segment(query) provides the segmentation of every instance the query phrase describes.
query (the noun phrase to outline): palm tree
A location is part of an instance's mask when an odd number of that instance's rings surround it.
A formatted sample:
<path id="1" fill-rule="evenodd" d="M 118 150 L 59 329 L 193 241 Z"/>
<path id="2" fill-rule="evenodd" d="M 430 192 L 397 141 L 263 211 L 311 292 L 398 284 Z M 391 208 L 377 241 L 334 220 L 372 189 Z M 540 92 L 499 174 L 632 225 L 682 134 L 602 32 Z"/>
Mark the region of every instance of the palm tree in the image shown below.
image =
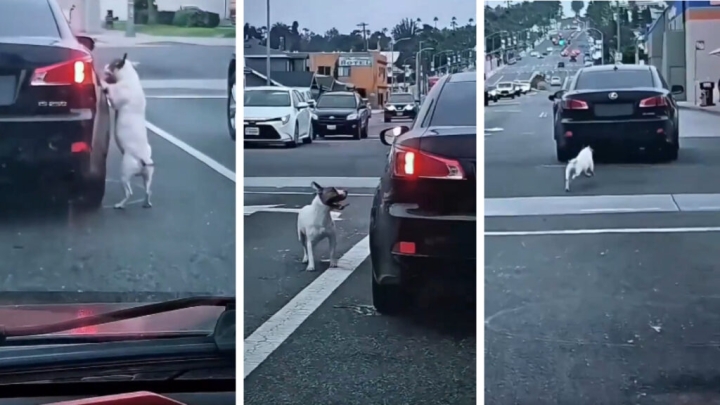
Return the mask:
<path id="1" fill-rule="evenodd" d="M 468 23 L 469 27 L 470 26 L 474 23 L 474 18 L 469 18 Z"/>
<path id="2" fill-rule="evenodd" d="M 434 17 L 433 19 L 434 23 L 434 28 L 437 29 L 437 24 L 439 20 L 439 18 L 438 17 Z"/>
<path id="3" fill-rule="evenodd" d="M 451 25 L 454 30 L 457 26 L 457 18 L 453 16 L 451 19 Z"/>

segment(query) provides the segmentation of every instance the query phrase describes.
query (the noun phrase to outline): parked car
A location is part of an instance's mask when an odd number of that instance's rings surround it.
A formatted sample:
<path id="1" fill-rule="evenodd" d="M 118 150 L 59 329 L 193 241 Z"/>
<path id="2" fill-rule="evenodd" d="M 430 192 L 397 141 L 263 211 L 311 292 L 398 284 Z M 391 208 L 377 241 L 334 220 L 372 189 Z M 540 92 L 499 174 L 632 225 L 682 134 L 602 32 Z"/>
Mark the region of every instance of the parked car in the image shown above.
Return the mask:
<path id="1" fill-rule="evenodd" d="M 343 91 L 323 93 L 318 99 L 312 115 L 312 124 L 314 132 L 320 137 L 324 137 L 328 135 L 353 135 L 354 139 L 359 140 L 362 138 L 367 138 L 370 115 L 369 109 L 357 92 Z"/>
<path id="2" fill-rule="evenodd" d="M 509 98 L 513 99 L 517 96 L 518 90 L 515 85 L 511 82 L 500 82 L 496 84 L 495 93 L 496 98 Z"/>
<path id="3" fill-rule="evenodd" d="M 43 183 L 59 186 L 69 192 L 69 203 L 80 208 L 94 210 L 100 208 L 105 194 L 106 176 L 106 163 L 110 142 L 110 110 L 107 98 L 99 85 L 93 54 L 95 43 L 92 38 L 74 33 L 57 2 L 50 0 L 38 6 L 38 1 L 0 1 L 0 14 L 12 19 L 12 24 L 4 24 L 0 29 L 3 34 L 0 44 L 0 158 L 3 164 L 3 182 L 27 185 Z M 43 186 L 42 191 L 52 189 Z"/>
<path id="4" fill-rule="evenodd" d="M 380 141 L 390 147 L 388 162 L 379 182 L 370 212 L 369 245 L 372 268 L 371 281 L 373 304 L 380 313 L 389 315 L 401 313 L 411 305 L 417 287 L 442 285 L 455 286 L 469 297 L 475 297 L 477 231 L 476 170 L 477 119 L 476 114 L 476 72 L 464 72 L 443 76 L 427 95 L 426 103 L 434 108 L 422 108 L 411 127 L 401 126 L 380 131 Z"/>
<path id="5" fill-rule="evenodd" d="M 559 77 L 555 76 L 551 78 L 550 83 L 551 86 L 562 86 L 562 79 Z"/>
<path id="6" fill-rule="evenodd" d="M 301 100 L 300 94 L 294 89 L 272 86 L 263 86 L 259 87 L 246 87 L 244 91 L 244 143 L 258 143 L 281 144 L 291 148 L 303 143 L 311 143 L 313 139 L 313 129 L 311 123 L 309 105 Z"/>
<path id="7" fill-rule="evenodd" d="M 228 94 L 227 107 L 227 124 L 229 133 L 232 140 L 236 141 L 236 125 L 235 121 L 236 111 L 236 56 L 234 52 L 232 58 L 229 63 L 228 68 L 227 90 Z"/>
<path id="8" fill-rule="evenodd" d="M 530 92 L 531 90 L 531 85 L 530 81 L 526 80 L 516 80 L 514 83 L 516 87 L 518 87 L 520 91 L 522 94 L 526 94 Z"/>
<path id="9" fill-rule="evenodd" d="M 419 105 L 414 98 L 413 93 L 391 93 L 384 108 L 384 122 L 390 122 L 394 119 L 400 118 L 405 119 L 414 119 L 416 116 L 419 109 Z"/>
<path id="10" fill-rule="evenodd" d="M 584 145 L 592 145 L 595 150 L 605 147 L 612 151 L 621 146 L 629 148 L 642 147 L 656 151 L 668 160 L 677 160 L 679 148 L 679 109 L 673 95 L 685 92 L 683 86 L 675 85 L 671 88 L 653 65 L 628 65 L 603 65 L 580 69 L 567 91 L 562 90 L 548 97 L 552 102 L 558 100 L 554 123 L 554 135 L 558 160 L 564 162 L 574 157 Z"/>
<path id="11" fill-rule="evenodd" d="M 496 90 L 494 87 L 490 87 L 486 86 L 485 88 L 484 97 L 484 105 L 487 106 L 489 105 L 489 101 L 497 102 L 498 98 L 496 94 Z"/>

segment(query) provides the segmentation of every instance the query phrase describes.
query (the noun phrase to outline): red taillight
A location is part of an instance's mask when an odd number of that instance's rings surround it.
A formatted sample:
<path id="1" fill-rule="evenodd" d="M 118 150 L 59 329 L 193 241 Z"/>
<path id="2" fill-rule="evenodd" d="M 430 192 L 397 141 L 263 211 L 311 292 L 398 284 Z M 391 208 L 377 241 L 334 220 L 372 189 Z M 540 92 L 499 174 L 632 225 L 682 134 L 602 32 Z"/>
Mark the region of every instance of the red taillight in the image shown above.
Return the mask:
<path id="1" fill-rule="evenodd" d="M 75 142 L 71 144 L 71 152 L 74 153 L 80 153 L 87 152 L 90 150 L 89 145 L 85 142 Z"/>
<path id="2" fill-rule="evenodd" d="M 94 79 L 93 60 L 89 55 L 81 58 L 35 69 L 32 76 L 31 85 L 36 86 L 58 86 L 94 84 Z"/>
<path id="3" fill-rule="evenodd" d="M 89 334 L 97 334 L 98 330 L 97 326 L 88 326 L 72 330 L 71 333 L 74 334 L 84 335 Z M 93 316 L 94 314 L 93 312 L 85 309 L 80 309 L 77 313 L 76 318 L 78 319 Z"/>
<path id="4" fill-rule="evenodd" d="M 640 101 L 639 107 L 643 108 L 658 107 L 662 107 L 669 106 L 666 97 L 662 96 L 656 96 L 654 97 L 647 98 Z"/>
<path id="5" fill-rule="evenodd" d="M 570 110 L 585 110 L 589 109 L 589 107 L 587 103 L 583 101 L 579 100 L 572 99 L 568 99 L 563 101 L 563 109 Z"/>
<path id="6" fill-rule="evenodd" d="M 395 146 L 393 153 L 393 173 L 394 177 L 407 178 L 428 178 L 437 179 L 460 180 L 465 179 L 465 175 L 460 163 L 455 160 L 440 157 L 432 155 L 410 148 Z"/>

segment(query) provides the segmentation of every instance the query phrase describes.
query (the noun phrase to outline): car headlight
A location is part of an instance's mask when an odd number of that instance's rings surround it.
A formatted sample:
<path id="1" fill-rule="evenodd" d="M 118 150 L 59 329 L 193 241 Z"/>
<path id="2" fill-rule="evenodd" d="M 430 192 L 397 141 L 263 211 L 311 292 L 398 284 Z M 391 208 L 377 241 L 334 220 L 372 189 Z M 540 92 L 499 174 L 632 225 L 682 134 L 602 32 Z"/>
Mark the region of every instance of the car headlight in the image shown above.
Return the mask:
<path id="1" fill-rule="evenodd" d="M 391 105 L 387 105 L 389 106 L 386 106 L 386 109 L 389 111 L 395 111 L 396 107 L 395 109 L 395 106 Z"/>
<path id="2" fill-rule="evenodd" d="M 282 118 L 282 124 L 284 125 L 288 123 L 290 119 L 291 116 L 289 114 L 283 117 Z"/>
<path id="3" fill-rule="evenodd" d="M 414 108 L 414 106 L 412 105 L 406 105 L 404 109 L 407 110 L 413 110 Z"/>
<path id="4" fill-rule="evenodd" d="M 318 120 L 318 116 L 314 114 L 311 114 L 312 121 L 313 120 Z"/>
<path id="5" fill-rule="evenodd" d="M 349 120 L 354 120 L 358 118 L 358 115 L 354 113 L 349 115 L 348 115 L 346 119 Z"/>

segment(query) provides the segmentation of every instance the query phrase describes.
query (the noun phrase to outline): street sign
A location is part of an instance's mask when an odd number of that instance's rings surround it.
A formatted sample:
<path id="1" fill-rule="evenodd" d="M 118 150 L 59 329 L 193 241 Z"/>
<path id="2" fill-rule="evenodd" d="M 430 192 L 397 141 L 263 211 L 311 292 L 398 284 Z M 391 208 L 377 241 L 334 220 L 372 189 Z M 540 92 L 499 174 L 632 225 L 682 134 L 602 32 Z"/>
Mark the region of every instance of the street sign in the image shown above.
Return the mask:
<path id="1" fill-rule="evenodd" d="M 704 50 L 705 48 L 705 41 L 701 40 L 697 40 L 695 46 L 696 50 Z"/>
<path id="2" fill-rule="evenodd" d="M 617 62 L 622 62 L 622 60 L 623 56 L 621 52 L 615 52 L 615 55 L 614 60 Z"/>

